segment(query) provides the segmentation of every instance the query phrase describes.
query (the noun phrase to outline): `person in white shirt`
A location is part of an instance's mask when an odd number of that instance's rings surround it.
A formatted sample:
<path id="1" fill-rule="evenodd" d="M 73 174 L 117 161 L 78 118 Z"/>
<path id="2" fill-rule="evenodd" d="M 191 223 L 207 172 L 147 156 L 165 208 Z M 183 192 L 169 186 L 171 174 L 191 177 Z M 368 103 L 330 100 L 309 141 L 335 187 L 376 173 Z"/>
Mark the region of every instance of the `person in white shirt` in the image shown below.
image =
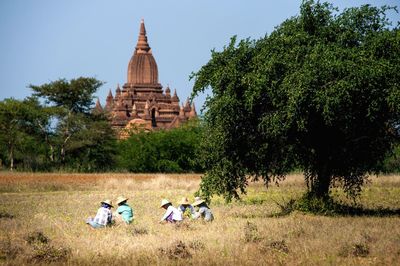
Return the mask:
<path id="1" fill-rule="evenodd" d="M 177 222 L 182 221 L 182 214 L 179 210 L 172 206 L 172 203 L 167 200 L 168 199 L 163 199 L 161 202 L 161 204 L 160 208 L 164 208 L 166 211 L 162 218 L 161 218 L 160 222 L 164 222 L 164 221 L 168 222 L 173 223 Z"/>

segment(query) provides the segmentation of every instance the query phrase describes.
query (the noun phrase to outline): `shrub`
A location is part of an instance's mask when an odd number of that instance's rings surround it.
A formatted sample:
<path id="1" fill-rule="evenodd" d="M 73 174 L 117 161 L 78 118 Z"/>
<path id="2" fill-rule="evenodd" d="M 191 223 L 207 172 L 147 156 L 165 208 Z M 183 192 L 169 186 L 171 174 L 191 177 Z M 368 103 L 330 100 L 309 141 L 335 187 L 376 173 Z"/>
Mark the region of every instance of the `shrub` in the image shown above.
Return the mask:
<path id="1" fill-rule="evenodd" d="M 65 261 L 70 253 L 70 249 L 62 247 L 55 247 L 50 244 L 50 239 L 40 231 L 35 231 L 29 234 L 24 238 L 33 249 L 32 254 L 28 259 L 28 263 L 39 263 L 44 262 L 42 263 L 56 262 Z"/>
<path id="2" fill-rule="evenodd" d="M 247 221 L 245 226 L 244 227 L 244 241 L 247 242 L 256 242 L 260 240 L 261 238 L 259 235 L 257 226 L 255 224 L 248 221 Z"/>
<path id="3" fill-rule="evenodd" d="M 15 259 L 20 252 L 21 254 L 22 249 L 18 246 L 12 243 L 10 238 L 8 235 L 7 238 L 4 240 L 0 241 L 0 261 L 2 260 L 11 259 Z"/>
<path id="4" fill-rule="evenodd" d="M 170 259 L 183 259 L 190 258 L 193 256 L 192 255 L 189 251 L 188 246 L 183 242 L 179 240 L 179 241 L 174 242 L 171 246 L 165 249 L 164 248 L 160 248 L 159 250 L 161 254 L 166 256 Z"/>
<path id="5" fill-rule="evenodd" d="M 48 244 L 37 244 L 33 246 L 33 253 L 31 257 L 30 257 L 28 261 L 30 262 L 37 263 L 43 262 L 47 263 L 52 262 L 58 262 L 67 260 L 68 256 L 70 253 L 70 249 L 62 247 L 54 247 Z"/>
<path id="6" fill-rule="evenodd" d="M 4 211 L 0 211 L 0 219 L 4 219 L 2 218 L 9 219 L 13 219 L 14 217 L 15 216 Z"/>
<path id="7" fill-rule="evenodd" d="M 202 168 L 196 160 L 199 143 L 202 132 L 201 125 L 196 121 L 186 124 L 179 128 L 168 130 L 163 130 L 152 132 L 142 132 L 132 135 L 127 139 L 119 142 L 118 168 L 133 172 L 161 172 L 165 173 L 188 172 L 201 172 Z"/>
<path id="8" fill-rule="evenodd" d="M 286 244 L 285 240 L 280 240 L 282 241 L 272 241 L 269 245 L 269 247 L 280 252 L 287 253 L 285 254 L 289 253 L 289 249 L 287 245 Z"/>
<path id="9" fill-rule="evenodd" d="M 43 234 L 44 233 L 40 231 L 36 231 L 28 234 L 25 238 L 25 239 L 28 243 L 28 244 L 32 245 L 39 244 L 48 244 L 50 240 L 49 239 L 48 237 Z"/>
<path id="10" fill-rule="evenodd" d="M 196 250 L 203 250 L 205 249 L 205 245 L 202 241 L 198 240 L 194 240 L 190 242 L 189 243 L 188 245 L 191 249 Z"/>
<path id="11" fill-rule="evenodd" d="M 339 256 L 344 257 L 352 256 L 357 257 L 366 257 L 368 256 L 370 252 L 369 247 L 366 243 L 354 243 L 356 244 L 349 245 L 347 244 L 341 247 L 339 251 Z"/>
<path id="12" fill-rule="evenodd" d="M 136 225 L 133 229 L 129 230 L 131 235 L 133 236 L 144 235 L 148 234 L 148 229 L 144 227 L 136 227 Z"/>

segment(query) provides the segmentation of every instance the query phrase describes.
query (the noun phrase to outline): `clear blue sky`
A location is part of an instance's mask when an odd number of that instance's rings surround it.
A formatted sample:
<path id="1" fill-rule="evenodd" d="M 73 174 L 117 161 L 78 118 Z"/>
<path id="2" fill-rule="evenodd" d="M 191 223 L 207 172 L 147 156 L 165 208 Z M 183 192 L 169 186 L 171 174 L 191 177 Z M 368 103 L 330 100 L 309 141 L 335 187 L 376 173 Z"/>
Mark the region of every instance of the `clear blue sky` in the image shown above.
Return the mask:
<path id="1" fill-rule="evenodd" d="M 109 89 L 114 93 L 117 83 L 126 83 L 127 66 L 137 41 L 140 21 L 144 17 L 149 42 L 158 66 L 160 83 L 176 89 L 182 103 L 190 94 L 193 83 L 189 81 L 189 76 L 192 71 L 196 71 L 210 59 L 210 49 L 220 50 L 228 43 L 231 36 L 236 35 L 241 39 L 246 38 L 258 39 L 271 31 L 285 19 L 298 14 L 301 0 L 281 0 L 277 1 L 257 0 L 203 0 L 199 1 L 189 0 L 138 0 L 0 0 L 0 100 L 10 97 L 21 99 L 31 94 L 28 84 L 38 85 L 62 78 L 70 79 L 82 76 L 93 77 L 106 82 L 96 93 L 103 105 Z M 368 3 L 379 6 L 384 5 L 400 5 L 400 0 L 333 0 L 332 3 L 340 9 Z M 205 95 L 195 98 L 198 109 L 203 104 Z M 390 16 L 392 20 L 399 20 L 399 15 L 391 11 Z"/>

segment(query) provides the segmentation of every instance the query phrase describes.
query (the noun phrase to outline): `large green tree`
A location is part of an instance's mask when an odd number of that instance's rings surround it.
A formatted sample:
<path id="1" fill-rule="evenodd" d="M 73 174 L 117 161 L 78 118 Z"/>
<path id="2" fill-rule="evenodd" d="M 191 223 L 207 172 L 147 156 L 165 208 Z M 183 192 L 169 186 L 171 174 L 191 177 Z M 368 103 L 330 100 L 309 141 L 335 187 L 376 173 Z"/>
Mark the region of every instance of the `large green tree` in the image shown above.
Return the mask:
<path id="1" fill-rule="evenodd" d="M 349 8 L 340 13 L 328 3 L 304 1 L 301 6 L 299 15 L 286 20 L 269 35 L 256 41 L 244 40 L 237 43 L 235 36 L 221 52 L 213 51 L 209 62 L 192 76 L 195 80 L 193 91 L 194 96 L 210 87 L 213 95 L 207 99 L 205 117 L 206 131 L 202 146 L 202 160 L 207 170 L 201 184 L 201 192 L 207 196 L 215 193 L 224 195 L 228 199 L 239 196 L 239 192 L 245 192 L 249 177 L 256 179 L 262 178 L 267 185 L 272 181 L 278 182 L 295 167 L 303 168 L 310 195 L 321 198 L 328 196 L 332 183 L 340 183 L 349 195 L 354 196 L 359 193 L 367 174 L 378 171 L 380 164 L 400 137 L 400 29 L 391 25 L 386 16 L 387 11 L 392 9 L 386 7 L 380 8 L 367 5 L 356 8 Z"/>

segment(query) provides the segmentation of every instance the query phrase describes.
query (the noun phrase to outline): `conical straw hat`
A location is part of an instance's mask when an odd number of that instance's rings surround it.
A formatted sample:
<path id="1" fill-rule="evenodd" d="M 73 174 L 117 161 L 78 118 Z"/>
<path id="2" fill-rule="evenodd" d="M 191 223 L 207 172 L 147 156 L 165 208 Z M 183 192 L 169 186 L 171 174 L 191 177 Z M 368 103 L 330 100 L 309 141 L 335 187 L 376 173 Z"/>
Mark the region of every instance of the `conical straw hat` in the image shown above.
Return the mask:
<path id="1" fill-rule="evenodd" d="M 119 196 L 117 199 L 116 203 L 117 205 L 123 202 L 128 200 L 129 199 L 122 196 Z"/>
<path id="2" fill-rule="evenodd" d="M 191 205 L 195 206 L 199 205 L 204 202 L 206 201 L 204 200 L 199 197 L 195 197 L 195 202 Z"/>
<path id="3" fill-rule="evenodd" d="M 179 204 L 184 205 L 190 205 L 190 203 L 187 197 L 183 197 L 181 201 L 180 200 Z"/>
<path id="4" fill-rule="evenodd" d="M 163 199 L 161 202 L 160 208 L 164 206 L 165 205 L 170 203 L 167 199 Z"/>
<path id="5" fill-rule="evenodd" d="M 108 205 L 112 207 L 113 207 L 112 202 L 111 200 L 107 199 L 101 202 L 102 203 L 103 203 Z"/>

